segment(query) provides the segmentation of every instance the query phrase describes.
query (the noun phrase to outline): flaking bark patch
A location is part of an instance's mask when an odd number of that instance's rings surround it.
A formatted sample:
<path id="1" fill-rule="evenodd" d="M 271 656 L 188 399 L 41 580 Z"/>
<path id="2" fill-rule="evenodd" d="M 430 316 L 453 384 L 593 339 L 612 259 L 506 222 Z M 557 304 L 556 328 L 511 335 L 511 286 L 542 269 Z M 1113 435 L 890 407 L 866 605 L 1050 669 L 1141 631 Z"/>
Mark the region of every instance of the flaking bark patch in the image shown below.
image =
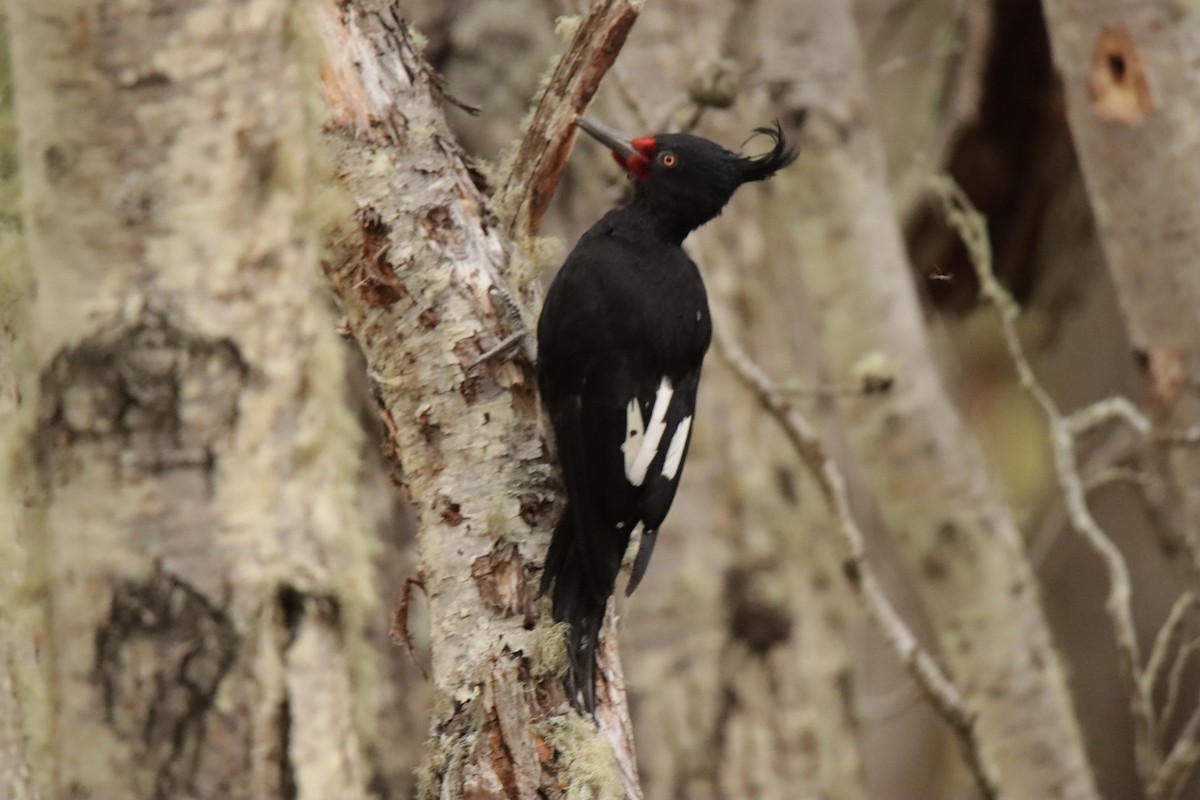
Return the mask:
<path id="1" fill-rule="evenodd" d="M 362 239 L 361 256 L 355 263 L 356 271 L 350 282 L 350 286 L 356 289 L 367 305 L 373 307 L 389 307 L 407 296 L 407 291 L 388 262 L 389 248 L 389 229 L 375 208 L 368 206 L 359 209 L 357 214 Z"/>
<path id="2" fill-rule="evenodd" d="M 489 554 L 475 558 L 472 563 L 471 574 L 478 587 L 482 602 L 496 615 L 504 617 L 523 615 L 531 621 L 535 616 L 532 601 L 530 582 L 532 569 L 527 567 L 516 545 L 511 542 L 500 542 Z"/>

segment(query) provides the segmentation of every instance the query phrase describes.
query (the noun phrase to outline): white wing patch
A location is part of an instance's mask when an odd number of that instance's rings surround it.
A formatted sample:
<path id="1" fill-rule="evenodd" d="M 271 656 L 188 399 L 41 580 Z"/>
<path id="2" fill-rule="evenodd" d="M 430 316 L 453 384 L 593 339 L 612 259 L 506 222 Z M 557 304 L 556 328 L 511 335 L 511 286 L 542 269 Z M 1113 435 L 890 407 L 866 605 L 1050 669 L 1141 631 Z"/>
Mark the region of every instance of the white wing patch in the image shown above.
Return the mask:
<path id="1" fill-rule="evenodd" d="M 670 380 L 664 377 L 661 381 L 655 397 L 649 424 L 644 426 L 640 405 L 636 397 L 632 399 L 627 407 L 627 437 L 621 448 L 624 458 L 626 477 L 633 486 L 641 486 L 651 463 L 657 454 L 659 446 L 666 429 L 665 418 L 673 393 Z"/>
<path id="2" fill-rule="evenodd" d="M 663 466 L 661 474 L 669 480 L 674 480 L 681 466 L 685 447 L 693 417 L 687 416 L 679 423 L 671 439 Z"/>
<path id="3" fill-rule="evenodd" d="M 644 437 L 644 423 L 638 399 L 635 397 L 629 401 L 627 408 L 627 437 L 621 448 L 624 458 L 624 467 L 627 478 L 632 481 L 633 466 Z"/>

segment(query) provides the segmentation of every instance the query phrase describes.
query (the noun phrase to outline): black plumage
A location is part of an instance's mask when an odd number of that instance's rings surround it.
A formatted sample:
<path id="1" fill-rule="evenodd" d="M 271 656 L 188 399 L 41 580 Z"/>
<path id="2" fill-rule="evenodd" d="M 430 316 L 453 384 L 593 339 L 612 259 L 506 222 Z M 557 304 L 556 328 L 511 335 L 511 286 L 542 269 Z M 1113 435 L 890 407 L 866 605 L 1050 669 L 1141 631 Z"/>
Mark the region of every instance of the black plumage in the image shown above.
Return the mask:
<path id="1" fill-rule="evenodd" d="M 538 379 L 542 400 L 553 425 L 568 498 L 546 558 L 541 590 L 551 594 L 555 619 L 569 624 L 567 692 L 573 703 L 591 713 L 595 707 L 595 653 L 608 598 L 612 595 L 622 559 L 636 525 L 642 525 L 641 542 L 627 590 L 631 594 L 643 577 L 660 527 L 676 493 L 689 441 L 702 362 L 712 334 L 705 288 L 698 269 L 680 245 L 690 232 L 717 216 L 741 184 L 768 178 L 797 157 L 778 127 L 757 129 L 773 141 L 771 150 L 752 158 L 735 154 L 708 140 L 682 133 L 632 139 L 602 125 L 580 118 L 579 126 L 609 147 L 620 165 L 634 177 L 634 197 L 627 205 L 610 211 L 582 236 L 550 286 L 538 324 Z"/>

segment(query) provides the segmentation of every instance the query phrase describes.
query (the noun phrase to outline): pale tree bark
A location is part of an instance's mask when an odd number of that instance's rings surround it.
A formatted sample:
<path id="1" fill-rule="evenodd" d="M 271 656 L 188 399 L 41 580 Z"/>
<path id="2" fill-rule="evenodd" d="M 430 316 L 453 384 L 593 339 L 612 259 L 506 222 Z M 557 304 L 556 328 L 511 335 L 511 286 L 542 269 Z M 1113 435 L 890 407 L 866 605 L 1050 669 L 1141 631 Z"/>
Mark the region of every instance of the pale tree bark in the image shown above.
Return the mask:
<path id="1" fill-rule="evenodd" d="M 1200 561 L 1200 287 L 1200 161 L 1196 158 L 1200 120 L 1200 77 L 1195 56 L 1200 50 L 1200 13 L 1188 4 L 1159 0 L 1129 4 L 1111 0 L 1083 5 L 1054 0 L 1044 2 L 1056 65 L 1064 81 L 1071 132 L 1079 155 L 1101 243 L 1128 324 L 1131 340 L 1147 374 L 1166 481 L 1174 490 L 1178 510 L 1174 524 L 1195 568 Z"/>
<path id="2" fill-rule="evenodd" d="M 35 788 L 29 761 L 30 744 L 26 732 L 26 720 L 39 692 L 33 658 L 33 644 L 27 614 L 22 614 L 20 589 L 24 584 L 25 553 L 16 535 L 21 521 L 21 496 L 10 473 L 12 461 L 5 452 L 0 457 L 0 796 L 17 800 L 33 800 L 39 796 Z M 19 263 L 22 258 L 17 200 L 19 189 L 16 170 L 15 128 L 7 37 L 0 39 L 0 264 Z M 13 440 L 12 431 L 18 424 L 20 390 L 14 364 L 14 343 L 12 326 L 5 320 L 0 323 L 0 441 L 6 446 Z M 11 299 L 27 281 L 27 275 L 0 271 L 0 296 Z M 6 13 L 0 8 L 0 33 L 7 28 Z"/>
<path id="3" fill-rule="evenodd" d="M 326 128 L 337 177 L 354 199 L 355 215 L 338 221 L 328 274 L 349 328 L 363 349 L 418 521 L 424 595 L 428 597 L 435 702 L 428 751 L 417 782 L 421 797 L 555 797 L 640 798 L 621 672 L 610 627 L 601 649 L 602 683 L 596 724 L 570 709 L 562 685 L 565 657 L 561 632 L 537 598 L 537 571 L 557 509 L 557 486 L 547 455 L 528 353 L 529 314 L 524 310 L 542 266 L 526 234 L 535 228 L 574 134 L 572 124 L 618 51 L 641 3 L 597 1 L 549 80 L 503 191 L 490 210 L 466 159 L 446 129 L 438 80 L 414 48 L 412 36 L 396 9 L 360 4 L 318 6 L 312 16 L 324 47 L 323 88 L 330 115 Z"/>
<path id="4" fill-rule="evenodd" d="M 32 284 L 6 308 L 6 324 L 14 330 L 24 418 L 4 427 L 6 493 L 27 492 L 22 542 L 28 553 L 27 592 L 37 599 L 41 671 L 49 688 L 46 710 L 33 721 L 35 771 L 48 797 L 366 798 L 373 772 L 366 755 L 376 741 L 379 657 L 362 638 L 369 617 L 381 613 L 372 592 L 372 538 L 356 509 L 359 435 L 344 398 L 345 361 L 322 293 L 310 205 L 314 137 L 306 117 L 306 84 L 291 10 L 274 0 L 173 5 L 84 1 L 47 4 L 14 0 L 10 5 L 22 172 L 24 240 Z M 15 259 L 4 262 L 8 287 L 24 267 Z"/>
<path id="5" fill-rule="evenodd" d="M 859 46 L 847 3 L 826 3 L 769 22 L 780 34 L 763 58 L 773 73 L 810 76 L 808 82 L 788 86 L 787 105 L 810 108 L 811 130 L 804 167 L 809 179 L 798 192 L 793 232 L 803 243 L 805 257 L 800 260 L 818 312 L 822 347 L 836 383 L 891 386 L 885 392 L 844 399 L 839 406 L 848 425 L 850 445 L 933 620 L 945 662 L 970 708 L 974 711 L 983 760 L 1000 779 L 999 793 L 1008 797 L 1084 798 L 1097 796 L 1065 683 L 1039 604 L 1037 589 L 1010 510 L 1005 506 L 979 452 L 942 387 L 929 346 L 887 189 L 880 147 L 867 119 Z"/>

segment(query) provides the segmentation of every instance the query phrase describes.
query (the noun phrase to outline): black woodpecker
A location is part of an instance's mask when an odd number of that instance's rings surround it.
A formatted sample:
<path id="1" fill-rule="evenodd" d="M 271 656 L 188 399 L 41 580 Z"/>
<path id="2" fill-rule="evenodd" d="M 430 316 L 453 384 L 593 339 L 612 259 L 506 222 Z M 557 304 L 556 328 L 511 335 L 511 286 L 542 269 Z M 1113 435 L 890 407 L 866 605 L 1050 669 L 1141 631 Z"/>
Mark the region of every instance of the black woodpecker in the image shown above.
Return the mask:
<path id="1" fill-rule="evenodd" d="M 797 158 L 779 126 L 758 129 L 773 145 L 769 152 L 750 157 L 735 154 L 711 141 L 691 135 L 671 134 L 632 138 L 601 124 L 579 117 L 577 125 L 608 148 L 634 181 L 633 200 L 607 213 L 581 237 L 550 286 L 538 323 L 538 381 L 542 400 L 553 426 L 568 499 L 546 557 L 541 592 L 551 594 L 554 619 L 569 624 L 567 693 L 573 705 L 592 714 L 595 708 L 595 654 L 608 598 L 613 594 L 620 565 L 635 528 L 641 526 L 640 544 L 626 592 L 631 594 L 645 574 L 658 531 L 675 496 L 689 444 L 702 361 L 711 339 L 711 322 L 705 288 L 697 266 L 680 246 L 689 233 L 717 216 L 741 184 L 767 179 Z"/>

